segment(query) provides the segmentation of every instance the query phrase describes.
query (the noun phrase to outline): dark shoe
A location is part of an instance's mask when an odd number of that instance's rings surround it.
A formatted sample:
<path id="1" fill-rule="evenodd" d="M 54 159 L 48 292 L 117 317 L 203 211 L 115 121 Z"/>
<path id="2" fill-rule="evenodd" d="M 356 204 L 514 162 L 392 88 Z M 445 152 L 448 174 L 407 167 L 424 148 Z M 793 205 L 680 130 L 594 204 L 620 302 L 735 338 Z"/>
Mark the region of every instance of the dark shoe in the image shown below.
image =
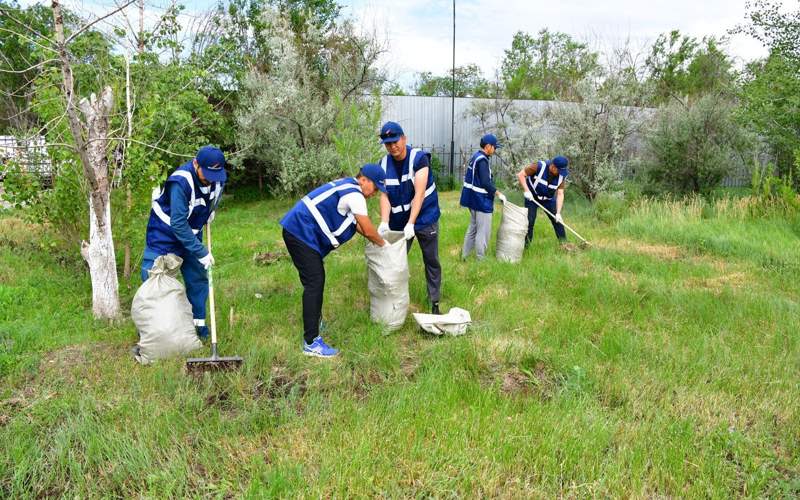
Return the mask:
<path id="1" fill-rule="evenodd" d="M 432 307 L 431 313 L 437 315 L 441 314 L 440 311 L 439 306 L 439 302 L 433 302 Z"/>

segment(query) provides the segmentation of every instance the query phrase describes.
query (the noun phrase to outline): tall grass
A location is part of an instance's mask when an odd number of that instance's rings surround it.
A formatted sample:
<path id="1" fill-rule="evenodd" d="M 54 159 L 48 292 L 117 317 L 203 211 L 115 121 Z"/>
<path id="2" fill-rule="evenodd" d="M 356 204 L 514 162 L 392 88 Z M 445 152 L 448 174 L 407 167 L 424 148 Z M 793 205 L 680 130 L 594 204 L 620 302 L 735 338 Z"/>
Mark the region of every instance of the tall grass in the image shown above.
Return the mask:
<path id="1" fill-rule="evenodd" d="M 338 496 L 668 497 L 795 496 L 800 495 L 800 405 L 798 399 L 800 308 L 797 233 L 788 219 L 739 217 L 734 201 L 625 201 L 617 216 L 599 222 L 589 205 L 567 202 L 564 217 L 595 244 L 589 251 L 561 252 L 547 220 L 539 220 L 534 242 L 519 265 L 459 258 L 468 216 L 458 205 L 458 193 L 444 193 L 440 248 L 444 279 L 443 307 L 466 307 L 475 319 L 469 336 L 439 339 L 422 333 L 410 319 L 393 334 L 370 323 L 362 240 L 353 241 L 326 258 L 327 280 L 324 311 L 326 338 L 343 353 L 330 363 L 301 356 L 300 284 L 292 264 L 285 258 L 267 266 L 253 260 L 254 253 L 282 250 L 278 221 L 289 201 L 228 202 L 215 222 L 215 277 L 222 352 L 245 357 L 242 372 L 189 379 L 180 358 L 138 367 L 127 352 L 137 337 L 129 321 L 110 326 L 90 319 L 90 283 L 79 262 L 53 256 L 39 246 L 38 228 L 0 218 L 0 473 L 0 494 L 4 497 Z M 412 310 L 428 310 L 420 252 L 415 246 L 410 255 Z M 128 305 L 138 283 L 123 284 L 123 299 Z"/>

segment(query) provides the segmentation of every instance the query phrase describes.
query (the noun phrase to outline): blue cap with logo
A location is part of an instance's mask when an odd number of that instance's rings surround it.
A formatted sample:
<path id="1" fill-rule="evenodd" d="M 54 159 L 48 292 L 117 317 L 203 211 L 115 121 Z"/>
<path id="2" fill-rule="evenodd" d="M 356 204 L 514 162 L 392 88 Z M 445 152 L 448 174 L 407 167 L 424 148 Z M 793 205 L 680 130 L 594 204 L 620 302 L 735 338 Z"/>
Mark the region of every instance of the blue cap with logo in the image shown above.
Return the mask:
<path id="1" fill-rule="evenodd" d="M 199 149 L 195 158 L 202 171 L 203 176 L 210 182 L 217 182 L 224 183 L 227 178 L 227 174 L 225 170 L 226 162 L 224 155 L 221 150 L 213 146 L 207 145 Z"/>
<path id="2" fill-rule="evenodd" d="M 481 138 L 480 142 L 481 148 L 488 144 L 493 146 L 496 148 L 500 148 L 503 146 L 499 144 L 498 145 L 498 141 L 495 135 L 491 134 L 486 134 Z"/>
<path id="3" fill-rule="evenodd" d="M 373 182 L 378 190 L 385 193 L 386 192 L 385 183 L 385 173 L 381 166 L 376 164 L 364 164 L 360 170 L 360 174 L 369 179 Z"/>
<path id="4" fill-rule="evenodd" d="M 555 166 L 558 170 L 560 175 L 566 177 L 568 174 L 568 163 L 569 163 L 567 158 L 563 156 L 557 156 L 552 159 L 551 164 Z"/>
<path id="5" fill-rule="evenodd" d="M 379 137 L 382 144 L 397 142 L 405 134 L 402 128 L 397 122 L 387 121 L 381 128 Z"/>

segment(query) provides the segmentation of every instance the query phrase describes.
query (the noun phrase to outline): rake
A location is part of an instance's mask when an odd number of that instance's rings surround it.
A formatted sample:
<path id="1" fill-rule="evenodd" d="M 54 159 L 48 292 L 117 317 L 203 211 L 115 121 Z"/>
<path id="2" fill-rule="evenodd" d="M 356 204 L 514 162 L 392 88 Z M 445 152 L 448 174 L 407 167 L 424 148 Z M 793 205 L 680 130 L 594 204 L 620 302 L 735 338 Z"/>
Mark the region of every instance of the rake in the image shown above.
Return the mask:
<path id="1" fill-rule="evenodd" d="M 215 307 L 212 268 L 212 265 L 208 270 L 209 294 L 210 316 L 211 342 L 211 356 L 206 358 L 188 358 L 186 364 L 187 371 L 193 374 L 198 374 L 203 372 L 214 371 L 232 370 L 239 369 L 243 363 L 243 359 L 239 356 L 222 357 L 218 355 L 215 316 Z M 211 224 L 207 223 L 207 230 L 208 248 L 211 252 Z"/>

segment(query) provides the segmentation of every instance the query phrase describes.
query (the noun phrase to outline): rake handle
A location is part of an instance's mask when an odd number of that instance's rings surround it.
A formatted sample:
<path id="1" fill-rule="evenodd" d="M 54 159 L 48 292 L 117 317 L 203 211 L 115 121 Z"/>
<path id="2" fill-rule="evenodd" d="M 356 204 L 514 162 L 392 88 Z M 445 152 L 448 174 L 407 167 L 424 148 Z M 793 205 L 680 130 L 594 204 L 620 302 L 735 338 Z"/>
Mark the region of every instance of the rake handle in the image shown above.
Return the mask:
<path id="1" fill-rule="evenodd" d="M 590 243 L 563 221 L 560 223 L 587 245 Z M 553 214 L 546 208 L 536 200 L 534 194 L 533 202 L 547 214 L 552 218 L 555 218 L 555 215 Z"/>
<path id="2" fill-rule="evenodd" d="M 212 358 L 217 358 L 217 341 L 216 330 L 214 294 L 212 270 L 213 266 L 209 266 L 207 273 L 208 277 L 209 293 L 210 321 Z M 211 254 L 212 245 L 211 226 L 211 222 L 208 222 L 207 227 L 208 249 Z"/>

